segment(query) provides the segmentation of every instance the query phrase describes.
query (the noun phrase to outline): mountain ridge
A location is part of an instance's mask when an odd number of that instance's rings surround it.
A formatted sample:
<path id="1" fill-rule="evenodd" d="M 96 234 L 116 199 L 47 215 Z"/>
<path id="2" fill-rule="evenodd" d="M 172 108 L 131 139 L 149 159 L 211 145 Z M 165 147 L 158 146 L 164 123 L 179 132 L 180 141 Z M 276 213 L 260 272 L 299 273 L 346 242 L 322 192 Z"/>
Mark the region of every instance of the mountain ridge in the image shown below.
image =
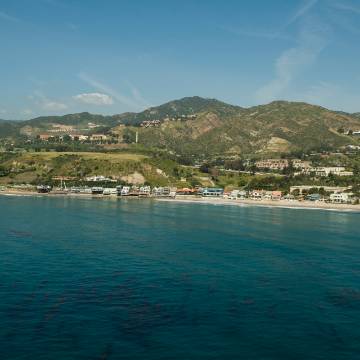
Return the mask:
<path id="1" fill-rule="evenodd" d="M 206 157 L 224 154 L 228 155 L 274 153 L 286 153 L 294 151 L 308 151 L 320 149 L 336 149 L 342 146 L 357 143 L 355 139 L 344 134 L 344 130 L 360 130 L 360 115 L 329 110 L 323 107 L 302 102 L 280 101 L 245 108 L 213 99 L 194 96 L 171 101 L 161 105 L 152 107 L 138 113 L 127 113 L 111 115 L 99 115 L 86 112 L 56 116 L 41 117 L 19 122 L 0 122 L 0 135 L 15 136 L 16 132 L 30 136 L 49 131 L 55 134 L 59 128 L 65 130 L 74 125 L 78 133 L 81 131 L 116 134 L 117 138 L 130 138 L 135 142 L 135 131 L 139 134 L 138 141 L 142 146 L 161 148 L 181 155 Z"/>
<path id="2" fill-rule="evenodd" d="M 88 112 L 71 113 L 62 115 L 44 115 L 25 120 L 4 119 L 0 119 L 0 122 L 23 123 L 36 122 L 42 120 L 52 120 L 61 121 L 62 118 L 67 119 L 76 119 L 77 117 L 81 118 L 82 116 L 97 117 L 104 119 L 123 119 L 127 117 L 138 117 L 142 114 L 146 114 L 151 118 L 151 112 L 155 110 L 157 115 L 162 112 L 158 109 L 161 109 L 179 104 L 181 105 L 180 109 L 185 107 L 187 112 L 190 113 L 204 111 L 206 105 L 208 110 L 214 104 L 225 107 L 244 111 L 262 107 L 270 106 L 278 104 L 282 105 L 301 104 L 313 107 L 314 108 L 318 108 L 344 115 L 360 118 L 360 112 L 350 113 L 351 112 L 340 111 L 329 109 L 320 105 L 312 104 L 300 101 L 275 100 L 268 103 L 246 107 L 231 104 L 212 98 L 205 98 L 198 96 L 192 96 L 190 97 L 185 97 L 178 99 L 172 100 L 160 105 L 151 107 L 139 112 L 127 112 L 110 115 L 96 114 Z M 188 105 L 197 101 L 201 103 L 196 106 L 194 111 L 192 112 L 191 111 L 193 107 Z"/>

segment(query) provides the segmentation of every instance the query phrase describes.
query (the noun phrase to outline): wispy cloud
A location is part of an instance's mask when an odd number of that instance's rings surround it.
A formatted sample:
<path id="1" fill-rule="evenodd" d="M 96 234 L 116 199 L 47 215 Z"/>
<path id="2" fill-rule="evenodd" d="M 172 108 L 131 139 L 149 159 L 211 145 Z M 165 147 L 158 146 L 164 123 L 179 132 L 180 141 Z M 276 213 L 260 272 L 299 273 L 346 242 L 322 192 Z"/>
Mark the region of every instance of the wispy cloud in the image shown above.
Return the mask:
<path id="1" fill-rule="evenodd" d="M 87 73 L 82 72 L 78 74 L 79 78 L 97 90 L 109 94 L 116 100 L 132 109 L 137 110 L 144 108 L 146 105 L 139 95 L 140 94 L 137 89 L 133 87 L 132 95 L 130 96 L 125 95 L 115 90 L 109 86 L 95 79 Z M 135 89 L 135 93 L 134 90 Z"/>
<path id="2" fill-rule="evenodd" d="M 30 109 L 26 108 L 28 109 L 23 109 L 21 112 L 21 114 L 25 116 L 30 116 L 34 114 L 32 113 L 34 113 L 32 109 Z"/>
<path id="3" fill-rule="evenodd" d="M 62 7 L 66 7 L 66 4 L 63 2 L 59 0 L 42 0 L 44 3 L 49 4 L 53 6 Z"/>
<path id="4" fill-rule="evenodd" d="M 328 82 L 320 81 L 304 91 L 296 94 L 294 99 L 318 104 L 327 108 L 351 112 L 360 112 L 360 94 L 355 92 L 351 88 L 340 86 L 336 84 Z"/>
<path id="5" fill-rule="evenodd" d="M 257 100 L 263 102 L 267 102 L 278 99 L 288 88 L 296 77 L 305 69 L 313 64 L 317 59 L 321 52 L 328 43 L 327 37 L 329 29 L 325 26 L 317 19 L 313 19 L 304 23 L 299 35 L 298 42 L 296 46 L 286 50 L 278 57 L 275 63 L 275 78 L 259 89 L 256 93 Z"/>
<path id="6" fill-rule="evenodd" d="M 68 107 L 67 105 L 61 102 L 51 99 L 50 99 L 46 96 L 40 91 L 39 92 L 38 90 L 34 92 L 34 95 L 29 97 L 29 98 L 34 100 L 36 104 L 42 108 L 44 110 L 53 112 L 62 111 L 66 110 Z"/>
<path id="7" fill-rule="evenodd" d="M 302 97 L 305 101 L 313 103 L 321 104 L 325 104 L 331 100 L 340 93 L 340 89 L 337 85 L 327 82 L 323 82 L 323 81 L 311 86 L 308 90 L 305 91 L 305 93 Z"/>
<path id="8" fill-rule="evenodd" d="M 73 31 L 75 31 L 79 29 L 80 27 L 79 25 L 72 23 L 67 23 L 66 26 L 67 28 Z"/>
<path id="9" fill-rule="evenodd" d="M 239 28 L 228 26 L 223 26 L 219 28 L 226 31 L 237 35 L 250 37 L 267 39 L 272 40 L 291 40 L 294 38 L 284 31 L 290 26 L 299 20 L 309 12 L 320 0 L 303 0 L 300 7 L 296 11 L 280 28 L 275 30 L 263 29 L 247 29 Z"/>
<path id="10" fill-rule="evenodd" d="M 309 12 L 319 1 L 320 0 L 304 0 L 301 5 L 297 10 L 284 25 L 283 28 L 284 29 L 291 25 L 297 21 Z"/>
<path id="11" fill-rule="evenodd" d="M 260 30 L 248 30 L 240 28 L 225 26 L 223 26 L 219 29 L 226 31 L 235 35 L 250 37 L 259 38 L 263 38 L 271 40 L 287 40 L 291 39 L 291 36 L 279 32 Z"/>
<path id="12" fill-rule="evenodd" d="M 13 16 L 6 13 L 2 11 L 0 11 L 0 20 L 3 20 L 11 22 L 15 22 L 17 23 L 21 21 L 19 18 Z"/>
<path id="13" fill-rule="evenodd" d="M 111 96 L 101 93 L 83 93 L 73 96 L 74 101 L 75 100 L 86 104 L 95 105 L 99 105 L 101 106 L 106 105 L 104 106 L 112 105 L 114 102 Z"/>
<path id="14" fill-rule="evenodd" d="M 341 10 L 353 13 L 358 14 L 360 15 L 360 7 L 356 7 L 348 4 L 342 3 L 337 3 L 333 5 L 333 6 L 338 9 Z"/>
<path id="15" fill-rule="evenodd" d="M 147 107 L 151 107 L 152 105 L 149 101 L 145 99 L 140 91 L 136 86 L 131 83 L 127 81 L 127 83 L 129 86 L 131 90 L 132 96 L 137 103 L 142 105 L 143 106 Z"/>

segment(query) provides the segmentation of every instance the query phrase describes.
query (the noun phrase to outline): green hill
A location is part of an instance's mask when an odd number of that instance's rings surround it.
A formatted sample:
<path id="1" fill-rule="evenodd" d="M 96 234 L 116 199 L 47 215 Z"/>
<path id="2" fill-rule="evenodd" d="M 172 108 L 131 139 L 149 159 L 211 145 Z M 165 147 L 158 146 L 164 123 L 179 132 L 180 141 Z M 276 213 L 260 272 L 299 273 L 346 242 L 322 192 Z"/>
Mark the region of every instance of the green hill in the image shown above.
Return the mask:
<path id="1" fill-rule="evenodd" d="M 139 130 L 139 142 L 147 146 L 167 148 L 181 154 L 201 154 L 205 157 L 226 154 L 230 155 L 247 154 L 278 153 L 294 151 L 307 151 L 319 149 L 333 149 L 353 142 L 354 140 L 338 132 L 338 128 L 359 128 L 360 120 L 348 114 L 340 114 L 318 106 L 301 103 L 278 101 L 269 104 L 246 109 L 230 107 L 228 111 L 209 110 L 199 113 L 195 119 L 182 122 L 165 122 L 161 126 Z"/>
<path id="2" fill-rule="evenodd" d="M 44 116 L 25 121 L 22 122 L 23 127 L 24 126 L 45 127 L 49 124 L 55 123 L 65 125 L 85 125 L 90 122 L 99 125 L 114 126 L 118 121 L 112 116 L 105 116 L 101 115 L 91 114 L 87 112 L 82 113 L 70 114 L 62 116 Z"/>
<path id="3" fill-rule="evenodd" d="M 9 137 L 24 134 L 31 135 L 52 129 L 53 131 L 61 126 L 72 126 L 79 131 L 94 132 L 115 129 L 118 135 L 125 131 L 139 134 L 139 143 L 145 146 L 165 149 L 176 154 L 202 158 L 218 156 L 278 154 L 296 151 L 305 151 L 331 149 L 335 149 L 348 144 L 356 143 L 359 141 L 345 134 L 339 129 L 348 130 L 360 130 L 360 115 L 328 110 L 322 107 L 299 102 L 276 101 L 269 104 L 247 108 L 227 104 L 215 99 L 207 99 L 195 96 L 172 101 L 156 107 L 152 107 L 140 113 L 127 113 L 110 116 L 96 115 L 88 113 L 71 114 L 62 116 L 39 117 L 31 120 L 19 122 L 0 122 L 0 136 Z M 156 127 L 140 127 L 141 123 L 147 120 L 160 120 Z M 117 125 L 126 124 L 125 128 Z"/>
<path id="4" fill-rule="evenodd" d="M 175 100 L 156 107 L 152 107 L 140 113 L 130 113 L 118 116 L 122 123 L 132 125 L 139 125 L 142 121 L 151 120 L 163 120 L 167 118 L 179 118 L 182 116 L 186 116 L 195 115 L 199 113 L 212 111 L 225 116 L 231 114 L 235 114 L 243 110 L 241 107 L 230 105 L 215 99 L 209 99 L 196 96 L 192 97 L 186 97 L 179 100 Z"/>
<path id="5" fill-rule="evenodd" d="M 0 120 L 0 138 L 15 137 L 19 135 L 20 124 L 18 122 L 14 121 L 12 121 Z"/>

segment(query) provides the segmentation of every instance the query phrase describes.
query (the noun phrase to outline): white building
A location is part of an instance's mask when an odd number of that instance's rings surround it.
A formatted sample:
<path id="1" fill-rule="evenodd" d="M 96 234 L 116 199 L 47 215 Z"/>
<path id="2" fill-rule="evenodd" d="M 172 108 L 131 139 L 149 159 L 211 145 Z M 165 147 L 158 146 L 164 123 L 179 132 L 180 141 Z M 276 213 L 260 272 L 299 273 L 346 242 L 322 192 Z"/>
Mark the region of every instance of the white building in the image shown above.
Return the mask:
<path id="1" fill-rule="evenodd" d="M 247 192 L 244 190 L 235 190 L 231 191 L 231 192 L 229 196 L 230 199 L 239 199 L 243 200 L 246 199 L 247 195 Z"/>
<path id="2" fill-rule="evenodd" d="M 351 203 L 352 197 L 353 197 L 353 193 L 347 193 L 343 192 L 341 193 L 334 193 L 330 195 L 330 201 L 333 203 L 341 203 L 345 204 L 347 203 Z"/>
<path id="3" fill-rule="evenodd" d="M 121 190 L 121 196 L 126 196 L 128 195 L 130 191 L 130 187 L 128 186 L 123 186 Z"/>
<path id="4" fill-rule="evenodd" d="M 117 195 L 117 189 L 115 188 L 104 188 L 103 193 L 103 195 Z"/>
<path id="5" fill-rule="evenodd" d="M 139 190 L 139 195 L 148 196 L 151 194 L 151 190 L 150 186 L 141 186 Z"/>

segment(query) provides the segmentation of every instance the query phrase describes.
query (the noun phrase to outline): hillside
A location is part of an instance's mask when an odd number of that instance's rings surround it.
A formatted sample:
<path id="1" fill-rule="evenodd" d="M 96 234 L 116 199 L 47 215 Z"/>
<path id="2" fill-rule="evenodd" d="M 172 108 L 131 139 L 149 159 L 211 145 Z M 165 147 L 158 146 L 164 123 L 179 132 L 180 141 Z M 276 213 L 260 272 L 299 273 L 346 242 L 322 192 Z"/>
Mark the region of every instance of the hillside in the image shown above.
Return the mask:
<path id="1" fill-rule="evenodd" d="M 141 129 L 139 135 L 139 142 L 145 145 L 166 148 L 182 154 L 201 154 L 205 157 L 224 154 L 250 154 L 277 153 L 295 151 L 307 151 L 319 149 L 331 149 L 351 143 L 355 140 L 337 132 L 338 128 L 348 128 L 355 129 L 360 128 L 360 120 L 347 114 L 341 114 L 316 106 L 303 103 L 285 102 L 278 101 L 269 104 L 236 111 L 233 107 L 230 112 L 220 113 L 216 111 L 205 111 L 197 115 L 196 119 L 183 122 L 165 122 L 161 126 L 147 129 Z"/>
<path id="2" fill-rule="evenodd" d="M 179 100 L 175 100 L 156 107 L 152 107 L 140 113 L 129 113 L 116 116 L 122 123 L 130 125 L 139 125 L 142 121 L 151 120 L 162 120 L 168 118 L 179 118 L 182 116 L 189 116 L 204 112 L 215 112 L 225 116 L 231 114 L 235 114 L 243 110 L 241 107 L 227 104 L 215 99 L 209 99 L 196 96 L 192 97 L 186 97 Z"/>
<path id="3" fill-rule="evenodd" d="M 146 183 L 154 186 L 176 184 L 180 186 L 188 186 L 191 184 L 180 180 L 184 178 L 191 180 L 195 174 L 193 170 L 179 165 L 170 159 L 152 158 L 141 154 L 125 153 L 68 152 L 56 153 L 58 152 L 26 152 L 22 153 L 0 153 L 0 184 L 15 184 L 30 183 L 35 184 L 45 182 L 59 184 L 57 177 L 69 177 L 74 179 L 74 181 L 83 181 L 88 177 L 99 175 L 103 175 L 119 182 L 123 182 L 133 184 L 141 184 Z"/>
<path id="4" fill-rule="evenodd" d="M 87 112 L 72 114 L 61 116 L 44 116 L 16 123 L 20 130 L 20 133 L 33 136 L 41 132 L 45 132 L 58 129 L 62 126 L 66 129 L 66 127 L 72 127 L 72 130 L 82 132 L 93 130 L 97 127 L 104 127 L 108 128 L 116 125 L 119 121 L 113 116 L 107 116 L 92 114 Z"/>
<path id="5" fill-rule="evenodd" d="M 135 132 L 138 132 L 140 144 L 145 146 L 166 149 L 176 154 L 204 158 L 218 156 L 259 155 L 277 153 L 286 153 L 294 151 L 309 151 L 323 149 L 336 149 L 342 146 L 359 142 L 354 138 L 343 134 L 339 129 L 360 130 L 360 115 L 334 111 L 305 103 L 278 101 L 245 109 L 238 106 L 230 105 L 215 99 L 207 99 L 195 96 L 169 102 L 160 106 L 151 108 L 139 113 L 127 113 L 110 116 L 97 115 L 85 113 L 43 117 L 21 122 L 0 122 L 0 137 L 13 137 L 20 134 L 31 136 L 44 132 L 55 134 L 66 131 L 81 133 L 112 132 L 121 138 L 126 132 L 132 134 L 131 139 L 135 141 Z M 158 120 L 157 124 L 145 127 L 143 121 Z"/>
<path id="6" fill-rule="evenodd" d="M 19 133 L 19 129 L 20 129 L 19 125 L 17 122 L 13 121 L 0 120 L 0 138 L 12 137 L 16 137 Z"/>

